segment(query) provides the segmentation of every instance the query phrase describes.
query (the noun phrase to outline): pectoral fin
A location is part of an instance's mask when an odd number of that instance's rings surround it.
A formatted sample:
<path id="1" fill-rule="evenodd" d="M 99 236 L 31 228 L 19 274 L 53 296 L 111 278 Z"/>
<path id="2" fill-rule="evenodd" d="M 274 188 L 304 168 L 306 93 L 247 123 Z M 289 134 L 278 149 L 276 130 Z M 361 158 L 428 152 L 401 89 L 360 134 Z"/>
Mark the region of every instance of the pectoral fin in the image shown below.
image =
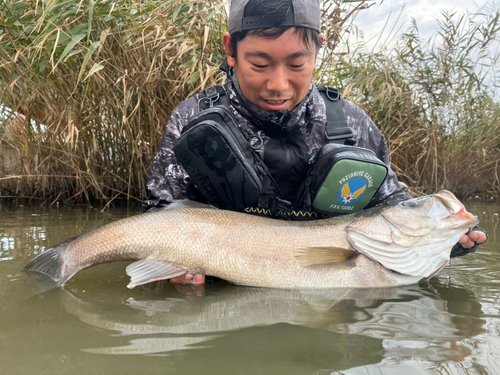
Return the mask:
<path id="1" fill-rule="evenodd" d="M 296 250 L 295 257 L 302 267 L 329 266 L 339 265 L 350 260 L 360 253 L 355 252 L 355 251 L 343 248 L 329 247 L 312 247 L 308 248 L 304 248 Z"/>
<path id="2" fill-rule="evenodd" d="M 131 280 L 127 287 L 131 289 L 138 285 L 141 285 L 147 283 L 177 277 L 186 274 L 188 271 L 184 269 L 177 268 L 164 263 L 146 259 L 144 259 L 133 263 L 126 267 L 126 273 L 130 276 Z"/>

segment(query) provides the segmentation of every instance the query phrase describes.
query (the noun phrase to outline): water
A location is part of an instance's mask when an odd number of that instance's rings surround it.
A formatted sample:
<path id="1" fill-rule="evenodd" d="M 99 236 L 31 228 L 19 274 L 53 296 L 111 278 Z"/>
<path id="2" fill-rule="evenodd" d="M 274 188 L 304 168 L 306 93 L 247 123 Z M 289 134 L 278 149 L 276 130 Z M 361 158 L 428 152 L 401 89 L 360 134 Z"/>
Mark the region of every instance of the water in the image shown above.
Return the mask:
<path id="1" fill-rule="evenodd" d="M 54 244 L 118 219 L 140 213 L 139 209 L 111 209 L 104 213 L 89 207 L 52 207 L 0 205 L 0 374 L 333 374 L 437 374 L 500 374 L 500 285 L 499 224 L 500 204 L 467 203 L 467 208 L 481 217 L 481 226 L 489 232 L 489 241 L 474 254 L 455 260 L 436 277 L 418 285 L 389 289 L 313 292 L 305 292 L 239 287 L 223 282 L 196 288 L 187 285 L 175 286 L 167 282 L 158 282 L 130 290 L 126 288 L 128 278 L 124 271 L 126 263 L 105 264 L 82 271 L 61 288 L 42 294 L 32 294 L 32 283 L 20 269 L 35 255 Z"/>

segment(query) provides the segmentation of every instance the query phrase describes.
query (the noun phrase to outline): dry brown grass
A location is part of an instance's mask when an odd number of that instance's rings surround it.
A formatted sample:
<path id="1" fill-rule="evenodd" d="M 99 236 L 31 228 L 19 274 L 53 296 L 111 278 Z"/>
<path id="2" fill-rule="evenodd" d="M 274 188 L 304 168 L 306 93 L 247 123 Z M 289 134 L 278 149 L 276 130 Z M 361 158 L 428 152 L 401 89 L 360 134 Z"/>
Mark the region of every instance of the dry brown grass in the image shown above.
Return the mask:
<path id="1" fill-rule="evenodd" d="M 59 0 L 24 2 L 17 0 L 5 0 L 1 9 L 0 58 L 0 104 L 15 110 L 9 118 L 0 118 L 0 192 L 4 195 L 42 198 L 51 203 L 57 200 L 76 202 L 100 200 L 107 204 L 123 199 L 141 201 L 146 195 L 146 183 L 158 145 L 172 110 L 179 102 L 206 86 L 221 82 L 224 76 L 217 70 L 224 56 L 222 38 L 226 22 L 226 10 L 219 0 L 117 1 L 92 0 L 65 4 Z M 353 14 L 368 7 L 366 2 L 345 3 L 331 0 L 325 4 L 322 27 L 327 41 L 315 74 L 317 81 L 342 87 L 345 95 L 364 108 L 386 135 L 390 144 L 393 167 L 403 180 L 419 193 L 447 188 L 464 194 L 500 190 L 498 105 L 486 92 L 465 86 L 480 84 L 465 74 L 448 75 L 447 97 L 439 96 L 438 101 L 429 100 L 436 92 L 422 82 L 439 83 L 446 69 L 458 71 L 461 66 L 442 65 L 416 74 L 407 67 L 430 56 L 420 56 L 414 51 L 389 55 L 358 53 L 336 55 L 338 43 L 345 43 L 344 33 L 352 27 Z M 457 122 L 453 126 L 441 116 L 444 110 L 457 112 L 452 116 Z M 447 62 L 447 56 L 435 49 L 433 60 Z M 496 30 L 490 29 L 489 36 L 495 36 Z M 453 99 L 454 94 L 463 100 Z"/>
<path id="2" fill-rule="evenodd" d="M 3 149 L 1 161 L 0 190 L 9 195 L 41 197 L 51 201 L 63 199 L 71 202 L 101 200 L 111 203 L 114 199 L 141 200 L 146 196 L 146 183 L 158 145 L 172 110 L 178 103 L 206 86 L 222 82 L 224 76 L 217 70 L 224 56 L 222 37 L 226 23 L 226 8 L 217 0 L 182 0 L 142 2 L 138 1 L 108 1 L 94 0 L 92 11 L 87 2 L 78 2 L 59 8 L 62 1 L 53 0 L 46 2 L 37 1 L 19 10 L 20 1 L 6 1 L 1 14 L 6 26 L 0 36 L 0 93 L 7 108 L 23 109 L 25 120 L 15 114 L 4 123 Z M 350 15 L 334 0 L 324 9 L 325 29 L 328 48 L 334 48 Z M 5 158 L 7 144 L 10 156 Z"/>
<path id="3" fill-rule="evenodd" d="M 80 77 L 79 73 L 93 44 L 88 42 L 74 45 L 83 50 L 56 65 L 53 58 L 43 71 L 37 71 L 42 56 L 36 55 L 46 46 L 39 41 L 14 40 L 10 51 L 5 48 L 0 50 L 2 65 L 2 95 L 5 105 L 11 108 L 21 108 L 26 116 L 24 121 L 17 115 L 6 121 L 3 142 L 17 152 L 17 159 L 5 166 L 0 177 L 0 186 L 11 195 L 38 196 L 51 200 L 66 199 L 72 202 L 84 200 L 101 199 L 109 201 L 120 196 L 139 200 L 146 195 L 146 180 L 160 139 L 172 109 L 182 100 L 205 85 L 215 84 L 219 79 L 217 69 L 222 51 L 219 40 L 224 19 L 224 9 L 215 1 L 160 2 L 157 11 L 134 18 L 119 14 L 114 21 L 115 31 L 102 19 L 94 17 L 92 34 L 100 43 L 88 61 L 86 69 Z M 76 21 L 67 16 L 51 34 L 70 32 Z M 207 22 L 207 15 L 215 11 L 211 22 Z M 78 22 L 89 20 L 82 13 Z M 18 52 L 12 55 L 12 48 Z"/>
<path id="4" fill-rule="evenodd" d="M 491 53 L 495 43 L 499 43 L 500 11 L 493 9 L 478 15 L 442 14 L 439 35 L 429 40 L 421 40 L 416 27 L 406 31 L 403 38 L 392 48 L 370 54 L 362 43 L 355 52 L 339 61 L 330 74 L 332 84 L 343 87 L 343 94 L 361 106 L 381 129 L 388 141 L 393 169 L 415 194 L 432 193 L 441 189 L 449 189 L 462 198 L 479 193 L 500 197 L 500 107 L 498 101 L 499 94 L 495 85 L 496 74 L 500 69 L 500 56 Z"/>

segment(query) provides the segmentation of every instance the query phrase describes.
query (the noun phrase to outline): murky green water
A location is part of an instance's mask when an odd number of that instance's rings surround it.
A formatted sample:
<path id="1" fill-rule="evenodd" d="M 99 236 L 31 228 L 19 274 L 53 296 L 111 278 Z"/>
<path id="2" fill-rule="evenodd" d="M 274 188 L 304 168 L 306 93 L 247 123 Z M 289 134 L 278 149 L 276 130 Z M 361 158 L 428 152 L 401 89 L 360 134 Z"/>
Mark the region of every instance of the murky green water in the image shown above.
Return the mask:
<path id="1" fill-rule="evenodd" d="M 188 286 L 178 288 L 167 282 L 160 282 L 128 290 L 124 263 L 101 265 L 81 272 L 61 288 L 43 294 L 29 295 L 33 285 L 20 270 L 27 261 L 43 250 L 70 237 L 90 230 L 120 218 L 139 213 L 139 209 L 112 209 L 105 213 L 86 207 L 52 207 L 0 205 L 0 374 L 329 374 L 333 373 L 358 374 L 499 374 L 500 370 L 500 235 L 499 222 L 500 206 L 468 203 L 467 208 L 478 215 L 490 238 L 475 254 L 456 260 L 430 282 L 393 289 L 350 291 L 306 292 L 238 287 L 222 282 L 195 289 Z"/>

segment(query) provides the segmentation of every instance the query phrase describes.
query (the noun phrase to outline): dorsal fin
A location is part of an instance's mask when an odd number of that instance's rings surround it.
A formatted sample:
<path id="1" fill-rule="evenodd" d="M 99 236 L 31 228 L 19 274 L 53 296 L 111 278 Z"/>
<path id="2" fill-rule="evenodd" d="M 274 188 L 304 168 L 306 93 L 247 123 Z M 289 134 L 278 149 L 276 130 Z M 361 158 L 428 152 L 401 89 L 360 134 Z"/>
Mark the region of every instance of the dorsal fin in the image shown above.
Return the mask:
<path id="1" fill-rule="evenodd" d="M 329 266 L 339 265 L 350 260 L 359 254 L 355 251 L 343 248 L 331 247 L 310 247 L 308 248 L 301 248 L 296 251 L 295 256 L 298 262 L 302 267 Z"/>

